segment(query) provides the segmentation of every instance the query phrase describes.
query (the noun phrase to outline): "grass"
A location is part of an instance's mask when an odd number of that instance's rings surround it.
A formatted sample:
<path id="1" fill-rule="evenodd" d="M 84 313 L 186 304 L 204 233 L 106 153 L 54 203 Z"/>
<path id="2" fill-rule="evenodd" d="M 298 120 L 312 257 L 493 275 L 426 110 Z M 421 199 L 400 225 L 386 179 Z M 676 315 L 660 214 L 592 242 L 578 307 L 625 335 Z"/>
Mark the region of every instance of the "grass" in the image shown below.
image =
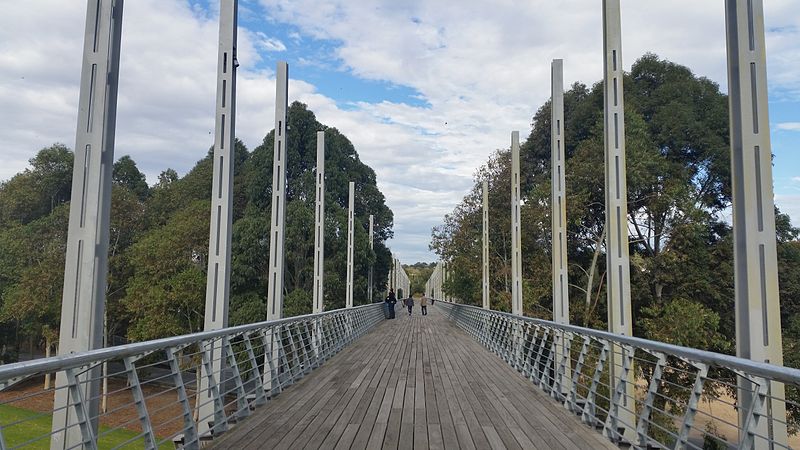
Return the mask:
<path id="1" fill-rule="evenodd" d="M 0 405 L 0 428 L 7 448 L 12 448 L 37 438 L 43 438 L 27 444 L 22 448 L 29 449 L 42 449 L 46 450 L 50 448 L 49 434 L 51 433 L 51 415 L 7 405 Z M 117 447 L 140 434 L 126 429 L 114 429 L 101 437 L 98 443 L 98 449 L 109 449 Z M 119 448 L 142 448 L 144 443 L 143 438 L 139 437 Z M 166 442 L 159 447 L 167 450 L 172 448 L 171 442 Z M 110 428 L 100 425 L 100 434 L 110 430 Z M 23 421 L 9 427 L 5 425 L 19 421 Z"/>

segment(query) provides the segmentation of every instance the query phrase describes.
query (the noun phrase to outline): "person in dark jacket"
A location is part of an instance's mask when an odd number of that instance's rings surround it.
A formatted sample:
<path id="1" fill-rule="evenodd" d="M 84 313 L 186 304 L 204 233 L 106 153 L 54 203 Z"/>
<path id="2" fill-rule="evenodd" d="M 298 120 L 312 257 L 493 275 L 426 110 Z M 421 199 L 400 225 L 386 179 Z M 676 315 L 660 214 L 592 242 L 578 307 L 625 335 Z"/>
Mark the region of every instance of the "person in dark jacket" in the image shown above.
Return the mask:
<path id="1" fill-rule="evenodd" d="M 413 315 L 412 314 L 412 310 L 414 305 L 414 301 L 413 296 L 409 296 L 405 301 L 408 311 L 409 316 Z"/>
<path id="2" fill-rule="evenodd" d="M 389 293 L 385 301 L 387 304 L 389 311 L 389 318 L 394 320 L 395 316 L 395 306 L 397 302 L 396 296 L 394 290 L 390 289 Z"/>

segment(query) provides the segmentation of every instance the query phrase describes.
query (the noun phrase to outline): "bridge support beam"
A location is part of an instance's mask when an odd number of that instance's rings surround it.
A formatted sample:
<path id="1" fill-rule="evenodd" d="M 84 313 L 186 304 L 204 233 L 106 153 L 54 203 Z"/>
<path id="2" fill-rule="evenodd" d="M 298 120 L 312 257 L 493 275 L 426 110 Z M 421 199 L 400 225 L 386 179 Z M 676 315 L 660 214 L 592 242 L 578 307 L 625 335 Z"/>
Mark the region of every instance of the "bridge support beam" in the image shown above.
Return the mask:
<path id="1" fill-rule="evenodd" d="M 288 66 L 286 62 L 281 61 L 277 63 L 276 76 L 276 89 L 273 170 L 271 209 L 271 224 L 267 304 L 267 320 L 276 320 L 282 318 L 283 311 L 285 209 L 286 200 L 285 196 L 286 180 L 287 139 L 288 81 Z M 272 370 L 265 370 L 264 379 L 265 389 L 269 389 L 271 397 L 278 393 L 280 387 L 273 386 L 273 382 L 277 383 L 277 378 L 282 369 L 280 364 L 282 348 L 281 349 L 280 328 L 276 326 L 268 338 L 266 357 L 273 361 Z"/>
<path id="2" fill-rule="evenodd" d="M 512 314 L 519 315 L 523 315 L 522 277 L 521 246 L 521 203 L 520 180 L 520 156 L 519 131 L 512 131 L 511 157 L 512 161 L 511 188 L 511 223 L 512 255 L 512 296 L 511 300 Z"/>
<path id="3" fill-rule="evenodd" d="M 603 0 L 604 53 L 604 97 L 605 181 L 607 280 L 608 318 L 609 331 L 628 336 L 632 336 L 632 322 L 630 284 L 630 269 L 627 218 L 627 197 L 623 78 L 620 0 Z M 628 374 L 621 398 L 622 403 L 617 420 L 620 428 L 624 428 L 623 436 L 611 436 L 615 438 L 624 437 L 632 442 L 635 429 L 634 414 L 630 412 L 634 400 L 633 370 L 623 371 L 624 348 L 612 346 L 613 355 L 610 373 L 613 387 L 621 374 Z"/>
<path id="4" fill-rule="evenodd" d="M 367 289 L 368 303 L 374 302 L 373 287 L 373 275 L 374 263 L 370 263 L 368 275 L 368 284 Z M 369 215 L 369 248 L 371 252 L 374 252 L 374 215 Z"/>
<path id="5" fill-rule="evenodd" d="M 220 5 L 218 62 L 216 96 L 216 111 L 210 227 L 206 296 L 204 319 L 204 330 L 209 331 L 228 327 L 229 290 L 231 251 L 233 182 L 234 178 L 236 91 L 236 70 L 238 63 L 236 57 L 238 0 L 223 0 Z M 201 436 L 209 432 L 209 421 L 214 421 L 214 404 L 207 380 L 209 374 L 203 373 L 201 377 L 201 405 L 198 412 L 198 431 Z M 212 374 L 221 374 L 224 366 L 222 342 L 217 340 L 211 350 Z"/>
<path id="6" fill-rule="evenodd" d="M 768 99 L 763 7 L 763 0 L 725 0 L 728 66 L 734 245 L 736 336 L 737 356 L 761 362 L 783 365 L 780 313 L 770 134 L 769 129 Z M 755 431 L 762 436 L 768 436 L 780 445 L 787 445 L 787 432 L 785 422 L 784 385 L 771 382 L 765 407 L 778 420 L 771 423 L 760 420 Z M 755 390 L 749 380 L 739 379 L 740 424 L 744 424 L 745 415 L 753 403 L 759 403 L 750 393 Z M 769 448 L 770 444 L 764 439 L 756 438 L 755 448 Z"/>
<path id="7" fill-rule="evenodd" d="M 563 61 L 559 59 L 554 59 L 551 66 L 551 186 L 552 190 L 551 209 L 551 240 L 553 316 L 554 322 L 561 324 L 569 324 L 569 306 L 566 214 L 565 176 L 564 105 Z M 564 333 L 558 333 L 557 344 L 556 361 L 560 363 L 563 357 L 570 363 L 570 356 Z M 565 398 L 571 387 L 571 371 L 567 365 L 560 383 L 561 393 Z"/>
<path id="8" fill-rule="evenodd" d="M 317 131 L 317 146 L 316 187 L 315 218 L 314 269 L 313 313 L 317 314 L 324 311 L 324 250 L 325 198 L 325 135 L 324 131 Z"/>
<path id="9" fill-rule="evenodd" d="M 123 6 L 123 0 L 89 0 L 87 9 L 72 188 L 65 266 L 59 347 L 60 356 L 103 347 L 103 328 L 108 260 L 112 169 L 114 161 L 115 132 Z M 67 395 L 70 390 L 78 390 L 83 403 L 80 407 L 90 423 L 85 429 L 96 435 L 98 425 L 100 367 L 76 378 L 80 384 L 72 389 L 67 389 L 70 383 L 64 372 L 57 372 L 51 443 L 53 449 L 71 448 L 84 442 L 76 409 L 69 405 L 76 403 L 76 397 Z"/>
<path id="10" fill-rule="evenodd" d="M 347 249 L 347 268 L 346 291 L 346 308 L 353 308 L 353 289 L 354 267 L 354 188 L 355 182 L 349 182 L 348 205 L 348 226 Z"/>
<path id="11" fill-rule="evenodd" d="M 490 309 L 489 288 L 489 208 L 488 185 L 488 181 L 484 180 L 482 185 L 483 207 L 482 236 L 482 305 L 484 309 Z"/>

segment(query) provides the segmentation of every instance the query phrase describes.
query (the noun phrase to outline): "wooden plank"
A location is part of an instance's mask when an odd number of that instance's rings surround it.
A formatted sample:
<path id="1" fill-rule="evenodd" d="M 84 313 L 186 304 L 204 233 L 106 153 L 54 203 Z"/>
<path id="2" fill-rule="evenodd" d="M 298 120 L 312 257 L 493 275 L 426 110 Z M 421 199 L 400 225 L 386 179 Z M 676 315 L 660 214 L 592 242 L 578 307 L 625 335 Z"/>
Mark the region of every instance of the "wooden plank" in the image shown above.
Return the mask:
<path id="1" fill-rule="evenodd" d="M 427 316 L 398 315 L 398 319 L 381 323 L 373 331 L 354 343 L 268 403 L 213 443 L 214 448 L 337 448 L 445 449 L 532 448 L 539 449 L 616 448 L 598 433 L 588 427 L 497 356 L 487 350 L 448 319 L 435 307 L 431 307 Z"/>

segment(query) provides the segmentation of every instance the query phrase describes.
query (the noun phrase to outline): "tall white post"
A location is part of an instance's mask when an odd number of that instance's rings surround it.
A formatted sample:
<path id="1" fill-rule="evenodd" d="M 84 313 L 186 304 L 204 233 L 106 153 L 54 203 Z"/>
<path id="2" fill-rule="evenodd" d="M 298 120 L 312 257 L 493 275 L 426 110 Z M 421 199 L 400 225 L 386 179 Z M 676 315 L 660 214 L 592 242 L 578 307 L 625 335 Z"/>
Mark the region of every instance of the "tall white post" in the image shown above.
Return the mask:
<path id="1" fill-rule="evenodd" d="M 482 184 L 483 206 L 482 241 L 482 305 L 484 309 L 490 309 L 489 288 L 489 212 L 488 181 L 484 180 Z"/>
<path id="2" fill-rule="evenodd" d="M 569 324 L 568 266 L 567 262 L 565 172 L 564 111 L 563 61 L 557 58 L 552 62 L 551 85 L 551 184 L 552 188 L 551 211 L 551 241 L 552 275 L 553 319 L 556 323 Z M 559 364 L 564 356 L 570 362 L 570 355 L 565 335 L 559 332 L 556 356 Z M 571 390 L 571 370 L 566 370 L 561 376 L 561 393 L 565 394 Z M 567 368 L 572 367 L 568 363 Z"/>
<path id="3" fill-rule="evenodd" d="M 208 331 L 228 327 L 232 222 L 232 207 L 235 149 L 236 71 L 238 63 L 236 57 L 238 0 L 223 0 L 220 5 L 215 134 L 209 244 L 209 251 L 204 322 L 204 330 Z M 215 410 L 211 392 L 208 388 L 207 375 L 203 367 L 201 377 L 200 401 L 198 431 L 201 436 L 209 432 L 209 422 L 214 422 L 216 431 L 221 432 L 224 425 L 214 418 Z M 211 350 L 212 372 L 220 375 L 224 366 L 221 342 L 217 342 Z"/>
<path id="4" fill-rule="evenodd" d="M 324 311 L 324 238 L 325 210 L 325 131 L 317 131 L 317 144 L 316 189 L 315 214 L 314 275 L 313 306 L 313 313 L 320 313 Z"/>
<path id="5" fill-rule="evenodd" d="M 763 7 L 763 0 L 725 0 L 726 14 L 732 184 L 734 246 L 736 336 L 737 356 L 757 361 L 783 365 L 782 338 L 780 313 L 770 134 Z M 776 420 L 770 422 L 759 420 L 757 434 L 769 437 L 782 447 L 787 445 L 786 413 L 784 399 L 785 393 L 783 384 L 771 383 L 765 407 Z M 739 379 L 740 422 L 754 400 L 750 392 L 752 386 L 746 379 Z M 756 448 L 770 448 L 769 442 L 761 438 L 756 438 Z"/>
<path id="6" fill-rule="evenodd" d="M 512 135 L 511 155 L 512 159 L 511 210 L 512 263 L 512 296 L 511 300 L 512 314 L 519 315 L 523 315 L 522 278 L 521 247 L 521 226 L 520 228 L 521 212 L 520 171 L 520 155 L 519 132 L 513 130 Z"/>
<path id="7" fill-rule="evenodd" d="M 608 322 L 610 332 L 630 336 L 632 332 L 629 249 L 628 245 L 626 164 L 623 89 L 623 78 L 620 0 L 603 0 L 604 49 L 604 107 L 606 231 Z M 634 389 L 633 370 L 629 370 L 623 398 L 623 406 L 619 411 L 617 428 L 625 428 L 624 436 L 632 440 L 635 423 L 632 411 Z M 616 386 L 623 363 L 623 347 L 612 346 L 614 357 L 610 369 L 610 378 Z"/>
<path id="8" fill-rule="evenodd" d="M 109 239 L 112 167 L 114 162 L 114 151 L 123 0 L 89 0 L 87 9 L 77 128 L 65 266 L 59 347 L 59 356 L 99 348 L 103 346 L 103 325 Z M 51 449 L 78 447 L 82 441 L 77 418 L 65 388 L 68 383 L 64 371 L 56 374 L 56 390 L 52 424 Z M 100 367 L 98 367 L 79 377 L 80 381 L 91 380 L 82 384 L 83 398 L 87 400 L 85 413 L 92 418 L 90 427 L 95 435 L 98 429 Z"/>
<path id="9" fill-rule="evenodd" d="M 369 268 L 368 277 L 368 285 L 367 290 L 368 302 L 371 303 L 374 301 L 373 290 L 373 268 L 374 264 L 371 263 Z M 374 215 L 369 215 L 369 247 L 371 252 L 374 251 Z"/>
<path id="10" fill-rule="evenodd" d="M 442 299 L 445 301 L 449 301 L 448 296 L 445 291 L 444 288 L 447 281 L 447 269 L 446 264 L 445 262 L 441 262 L 440 283 L 440 287 L 442 295 Z"/>
<path id="11" fill-rule="evenodd" d="M 563 129 L 564 125 L 563 70 L 563 62 L 560 58 L 552 61 L 551 118 L 551 180 L 552 190 L 551 213 L 552 274 L 553 318 L 556 323 L 569 324 L 568 275 L 566 234 L 565 162 Z"/>
<path id="12" fill-rule="evenodd" d="M 354 267 L 354 186 L 355 182 L 349 182 L 349 191 L 348 202 L 349 206 L 348 211 L 348 227 L 347 250 L 347 269 L 346 292 L 346 308 L 353 308 L 353 289 Z"/>
<path id="13" fill-rule="evenodd" d="M 270 249 L 267 307 L 267 320 L 274 320 L 282 318 L 283 300 L 284 265 L 285 209 L 286 197 L 285 189 L 287 184 L 286 175 L 286 160 L 287 156 L 286 141 L 286 125 L 288 105 L 288 64 L 282 61 L 277 63 L 276 76 L 276 95 L 272 191 Z"/>
<path id="14" fill-rule="evenodd" d="M 267 301 L 267 320 L 276 320 L 282 318 L 283 312 L 284 252 L 286 188 L 286 163 L 287 155 L 286 140 L 286 127 L 288 104 L 288 64 L 282 61 L 277 63 L 276 76 L 276 92 L 272 190 L 271 209 L 271 221 L 269 267 Z M 272 360 L 273 373 L 265 373 L 264 378 L 265 389 L 270 389 L 270 395 L 277 394 L 279 387 L 274 387 L 272 382 L 280 373 L 279 365 L 280 355 L 280 334 L 278 330 L 269 339 L 269 347 L 266 356 Z"/>

